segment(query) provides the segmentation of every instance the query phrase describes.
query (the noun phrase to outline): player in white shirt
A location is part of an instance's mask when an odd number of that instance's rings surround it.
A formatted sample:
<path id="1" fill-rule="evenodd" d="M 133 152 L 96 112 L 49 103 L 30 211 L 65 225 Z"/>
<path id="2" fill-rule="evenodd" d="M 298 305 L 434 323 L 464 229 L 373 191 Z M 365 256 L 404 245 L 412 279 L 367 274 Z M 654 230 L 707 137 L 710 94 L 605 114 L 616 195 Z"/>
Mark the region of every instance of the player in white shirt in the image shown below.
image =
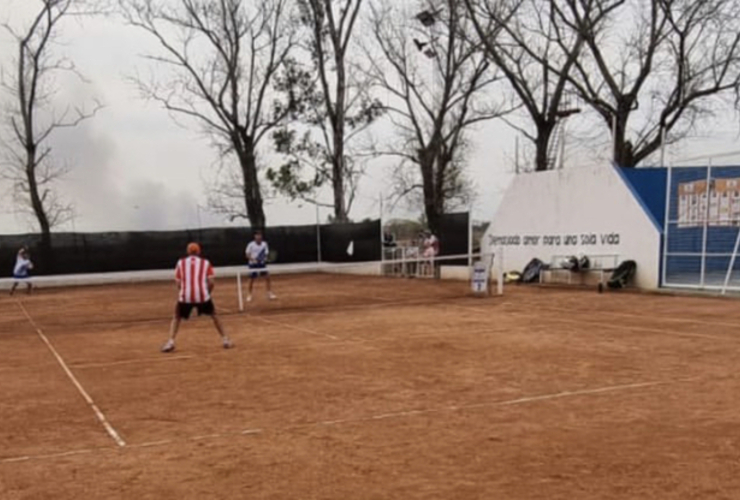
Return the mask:
<path id="1" fill-rule="evenodd" d="M 269 248 L 267 243 L 263 238 L 263 234 L 258 230 L 254 235 L 254 240 L 248 244 L 245 253 L 250 271 L 250 279 L 248 293 L 247 302 L 251 302 L 254 282 L 260 276 L 265 277 L 267 286 L 267 294 L 269 299 L 273 300 L 277 298 L 272 291 L 270 275 L 267 269 L 267 265 L 269 252 Z"/>
<path id="2" fill-rule="evenodd" d="M 24 247 L 19 250 L 13 272 L 13 277 L 14 281 L 10 293 L 11 297 L 17 288 L 21 283 L 25 283 L 27 287 L 27 292 L 29 295 L 32 291 L 33 286 L 30 280 L 30 271 L 34 267 L 27 248 Z"/>

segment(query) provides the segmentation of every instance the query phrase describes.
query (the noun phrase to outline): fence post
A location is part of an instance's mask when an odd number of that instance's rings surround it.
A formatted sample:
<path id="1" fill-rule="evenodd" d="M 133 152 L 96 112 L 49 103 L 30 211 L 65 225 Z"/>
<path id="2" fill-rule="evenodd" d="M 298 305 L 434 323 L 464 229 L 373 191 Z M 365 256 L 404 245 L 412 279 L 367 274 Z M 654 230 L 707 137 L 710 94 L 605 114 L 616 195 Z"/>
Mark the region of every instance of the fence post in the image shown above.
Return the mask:
<path id="1" fill-rule="evenodd" d="M 723 287 L 721 293 L 725 295 L 730 281 L 733 268 L 735 264 L 738 251 L 740 248 L 740 226 L 738 232 L 735 243 L 734 248 L 728 268 L 725 278 Z"/>
<path id="2" fill-rule="evenodd" d="M 319 207 L 318 200 L 315 198 L 316 225 L 317 245 L 317 259 L 318 263 L 322 263 L 321 239 L 321 229 Z"/>
<path id="3" fill-rule="evenodd" d="M 383 196 L 382 191 L 379 195 L 379 212 L 380 234 L 381 264 L 385 259 L 385 236 L 383 220 L 384 215 Z M 382 273 L 384 274 L 385 270 L 383 269 Z"/>
<path id="4" fill-rule="evenodd" d="M 500 297 L 504 293 L 503 289 L 504 273 L 504 247 L 502 246 L 495 251 L 494 258 L 496 262 L 495 269 L 496 267 L 497 285 L 497 293 Z"/>
<path id="5" fill-rule="evenodd" d="M 473 239 L 474 233 L 473 229 L 472 207 L 472 203 L 468 212 L 468 265 L 469 267 L 473 265 Z"/>
<path id="6" fill-rule="evenodd" d="M 669 246 L 669 238 L 671 218 L 670 215 L 672 204 L 673 191 L 672 178 L 672 166 L 668 166 L 667 171 L 666 196 L 665 204 L 664 225 L 663 232 L 662 253 L 661 286 L 667 286 L 667 270 Z"/>
<path id="7" fill-rule="evenodd" d="M 661 128 L 660 135 L 661 139 L 660 160 L 660 167 L 665 167 L 666 145 L 666 132 L 665 127 L 661 122 Z"/>
<path id="8" fill-rule="evenodd" d="M 705 192 L 706 196 L 706 203 L 704 215 L 704 220 L 702 242 L 701 264 L 700 277 L 700 288 L 705 288 L 706 272 L 706 265 L 707 243 L 709 218 L 711 178 L 712 166 L 712 159 L 710 158 L 708 162 L 706 181 L 706 188 Z"/>

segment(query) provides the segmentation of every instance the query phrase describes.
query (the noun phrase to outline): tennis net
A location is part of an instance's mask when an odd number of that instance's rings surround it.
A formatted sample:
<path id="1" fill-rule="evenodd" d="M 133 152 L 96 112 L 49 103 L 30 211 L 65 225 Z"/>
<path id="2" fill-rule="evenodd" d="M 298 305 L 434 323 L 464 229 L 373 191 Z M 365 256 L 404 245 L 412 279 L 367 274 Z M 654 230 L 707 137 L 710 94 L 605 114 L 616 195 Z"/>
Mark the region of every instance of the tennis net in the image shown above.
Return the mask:
<path id="1" fill-rule="evenodd" d="M 336 309 L 405 302 L 431 303 L 478 294 L 503 293 L 502 283 L 492 254 L 466 254 L 432 258 L 416 257 L 378 261 L 324 264 L 276 265 L 269 267 L 267 275 L 263 270 L 243 268 L 236 273 L 236 295 L 239 311 L 299 310 L 308 309 Z M 496 281 L 495 290 L 491 289 L 491 283 Z"/>

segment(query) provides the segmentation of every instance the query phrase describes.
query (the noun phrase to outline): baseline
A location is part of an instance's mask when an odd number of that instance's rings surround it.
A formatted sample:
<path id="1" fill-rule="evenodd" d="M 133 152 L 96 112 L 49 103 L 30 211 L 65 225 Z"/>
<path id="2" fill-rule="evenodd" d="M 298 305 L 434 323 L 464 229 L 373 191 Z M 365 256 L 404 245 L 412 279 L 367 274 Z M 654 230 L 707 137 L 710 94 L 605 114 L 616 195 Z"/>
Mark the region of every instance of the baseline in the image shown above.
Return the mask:
<path id="1" fill-rule="evenodd" d="M 278 428 L 251 428 L 234 431 L 187 437 L 175 440 L 171 439 L 148 442 L 126 446 L 127 449 L 152 448 L 196 441 L 207 441 L 244 436 L 262 435 L 268 432 L 285 432 L 316 427 L 333 427 L 343 425 L 412 417 L 424 415 L 449 413 L 486 408 L 493 408 L 545 402 L 561 399 L 593 396 L 639 390 L 661 386 L 700 381 L 699 377 L 682 379 L 639 382 L 635 383 L 576 390 L 522 397 L 506 400 L 425 408 L 369 415 L 359 417 L 333 420 L 326 420 L 298 425 L 290 425 Z M 71 455 L 88 454 L 97 451 L 113 451 L 111 447 L 94 449 L 78 450 L 48 454 L 6 458 L 0 460 L 0 464 L 66 457 Z"/>

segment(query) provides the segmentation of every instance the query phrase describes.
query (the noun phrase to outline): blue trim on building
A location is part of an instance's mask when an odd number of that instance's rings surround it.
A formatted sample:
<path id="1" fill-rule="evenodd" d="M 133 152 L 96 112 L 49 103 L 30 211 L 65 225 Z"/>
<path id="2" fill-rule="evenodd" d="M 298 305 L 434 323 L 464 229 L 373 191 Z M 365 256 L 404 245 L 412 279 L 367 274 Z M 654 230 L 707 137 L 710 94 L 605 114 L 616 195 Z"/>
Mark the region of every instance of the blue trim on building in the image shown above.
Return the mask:
<path id="1" fill-rule="evenodd" d="M 662 234 L 665 218 L 665 205 L 667 185 L 667 170 L 664 168 L 625 168 L 619 167 L 613 164 L 614 168 L 630 190 L 635 198 L 652 222 L 658 231 Z"/>
<path id="2" fill-rule="evenodd" d="M 666 168 L 623 168 L 613 164 L 615 169 L 660 234 L 659 255 L 659 287 L 664 286 L 663 279 L 663 254 L 665 243 L 664 232 L 668 173 Z"/>

